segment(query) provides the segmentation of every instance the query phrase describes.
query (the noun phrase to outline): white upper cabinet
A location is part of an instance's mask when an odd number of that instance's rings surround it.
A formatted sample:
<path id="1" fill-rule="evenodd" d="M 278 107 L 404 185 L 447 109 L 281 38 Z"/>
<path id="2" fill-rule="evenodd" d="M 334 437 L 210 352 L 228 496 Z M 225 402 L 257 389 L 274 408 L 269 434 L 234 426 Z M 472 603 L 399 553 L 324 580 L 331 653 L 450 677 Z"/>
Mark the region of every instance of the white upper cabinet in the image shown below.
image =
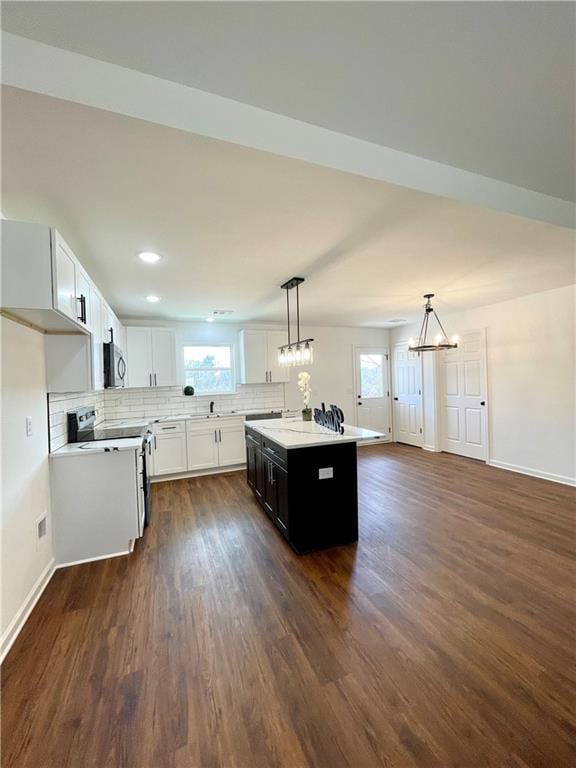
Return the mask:
<path id="1" fill-rule="evenodd" d="M 151 329 L 151 341 L 154 382 L 154 386 L 172 386 L 177 384 L 176 375 L 176 356 L 175 335 L 173 331 L 169 329 L 157 328 Z"/>
<path id="2" fill-rule="evenodd" d="M 77 320 L 76 285 L 75 274 L 76 276 L 75 260 L 73 254 L 60 236 L 56 232 L 55 237 L 53 265 L 53 287 L 55 308 L 72 319 Z"/>
<path id="3" fill-rule="evenodd" d="M 290 378 L 290 369 L 282 368 L 277 364 L 278 347 L 286 343 L 287 339 L 286 333 L 282 331 L 242 330 L 239 334 L 240 362 L 239 384 L 277 383 L 288 382 Z"/>
<path id="4" fill-rule="evenodd" d="M 175 351 L 175 333 L 171 329 L 128 326 L 126 330 L 127 382 L 128 387 L 143 387 L 172 386 L 177 384 Z"/>
<path id="5" fill-rule="evenodd" d="M 268 354 L 267 339 L 267 335 L 265 331 L 242 330 L 239 334 L 240 342 L 240 360 L 239 383 L 246 384 L 250 384 L 267 383 L 267 358 Z"/>
<path id="6" fill-rule="evenodd" d="M 278 348 L 287 343 L 287 334 L 283 331 L 267 331 L 267 355 L 269 378 L 269 383 L 286 382 L 290 381 L 290 368 L 281 367 L 278 363 Z"/>
<path id="7" fill-rule="evenodd" d="M 92 327 L 92 353 L 93 375 L 93 385 L 95 390 L 100 390 L 104 387 L 103 364 L 103 353 L 102 314 L 102 299 L 100 295 L 96 290 L 92 290 L 90 300 L 90 315 Z"/>
<path id="8" fill-rule="evenodd" d="M 92 283 L 77 258 L 60 234 L 55 230 L 43 225 L 3 220 L 1 224 L 2 236 L 2 308 L 23 319 L 49 332 L 54 331 L 89 330 L 90 295 Z"/>
<path id="9" fill-rule="evenodd" d="M 103 342 L 110 341 L 110 327 L 114 328 L 114 341 L 122 347 L 124 343 L 122 324 L 104 300 L 86 271 L 60 233 L 46 225 L 2 220 L 0 226 L 2 237 L 2 259 L 1 302 L 3 310 L 46 331 L 45 339 L 47 386 L 49 392 L 82 392 L 103 388 Z"/>
<path id="10" fill-rule="evenodd" d="M 127 387 L 148 387 L 153 385 L 152 374 L 152 366 L 151 333 L 149 328 L 141 327 L 133 327 L 127 326 L 126 333 L 127 383 Z"/>
<path id="11" fill-rule="evenodd" d="M 91 294 L 95 289 L 86 273 L 81 268 L 77 267 L 76 270 L 76 309 L 78 318 L 89 330 L 93 330 L 91 319 Z"/>

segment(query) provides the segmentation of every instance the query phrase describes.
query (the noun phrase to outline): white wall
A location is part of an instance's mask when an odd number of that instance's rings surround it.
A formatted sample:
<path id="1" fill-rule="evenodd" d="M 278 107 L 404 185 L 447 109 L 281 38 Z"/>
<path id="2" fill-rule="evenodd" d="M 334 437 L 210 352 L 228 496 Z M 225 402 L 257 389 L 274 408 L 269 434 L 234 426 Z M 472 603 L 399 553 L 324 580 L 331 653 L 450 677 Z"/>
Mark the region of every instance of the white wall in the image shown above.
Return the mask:
<path id="1" fill-rule="evenodd" d="M 2 402 L 1 433 L 2 501 L 1 530 L 2 537 L 1 590 L 2 597 L 1 624 L 3 653 L 19 629 L 35 599 L 51 574 L 53 560 L 50 519 L 48 514 L 48 534 L 39 545 L 36 538 L 36 521 L 43 513 L 49 513 L 49 490 L 47 416 L 44 341 L 43 334 L 1 317 L 0 326 L 2 349 Z M 33 435 L 26 437 L 26 416 L 32 417 Z"/>
<path id="2" fill-rule="evenodd" d="M 366 328 L 324 327 L 307 326 L 301 328 L 301 338 L 314 337 L 314 363 L 307 369 L 311 375 L 312 399 L 312 407 L 319 406 L 322 401 L 339 405 L 343 409 L 347 423 L 355 423 L 354 384 L 354 346 L 389 346 L 389 331 L 384 329 Z M 177 345 L 188 342 L 197 343 L 229 343 L 235 345 L 236 355 L 236 366 L 239 366 L 238 353 L 238 331 L 243 328 L 283 330 L 285 326 L 279 325 L 219 323 L 175 323 L 177 341 Z M 301 410 L 304 405 L 296 383 L 298 371 L 304 368 L 292 369 L 290 383 L 285 385 L 285 403 L 287 408 Z M 121 319 L 127 325 L 152 325 L 148 320 Z M 183 368 L 180 363 L 179 374 L 183 382 Z"/>
<path id="3" fill-rule="evenodd" d="M 354 346 L 389 346 L 389 331 L 384 329 L 332 327 L 310 327 L 301 329 L 301 338 L 314 337 L 314 363 L 307 369 L 311 376 L 312 399 L 311 406 L 316 408 L 324 401 L 327 407 L 331 402 L 342 408 L 347 423 L 356 424 L 356 416 L 354 370 Z M 288 408 L 303 409 L 302 397 L 297 387 L 297 373 L 302 369 L 298 368 L 293 370 L 290 383 L 286 385 L 286 404 Z"/>
<path id="4" fill-rule="evenodd" d="M 489 423 L 489 459 L 492 464 L 566 482 L 574 482 L 576 475 L 575 440 L 575 384 L 576 286 L 568 286 L 500 303 L 441 317 L 448 334 L 457 334 L 465 331 L 486 328 Z M 416 325 L 395 329 L 392 333 L 392 342 L 404 340 L 419 333 Z"/>

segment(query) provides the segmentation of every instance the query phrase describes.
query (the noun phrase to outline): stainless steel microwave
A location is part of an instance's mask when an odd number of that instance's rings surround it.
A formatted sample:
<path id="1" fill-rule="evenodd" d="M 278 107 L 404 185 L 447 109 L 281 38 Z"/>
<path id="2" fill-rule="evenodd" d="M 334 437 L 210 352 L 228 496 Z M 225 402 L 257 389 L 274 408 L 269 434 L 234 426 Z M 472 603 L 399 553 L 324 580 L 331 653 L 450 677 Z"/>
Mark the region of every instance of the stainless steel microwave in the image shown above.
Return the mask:
<path id="1" fill-rule="evenodd" d="M 112 342 L 107 342 L 103 344 L 104 350 L 104 388 L 120 388 L 126 386 L 126 365 L 122 350 Z"/>

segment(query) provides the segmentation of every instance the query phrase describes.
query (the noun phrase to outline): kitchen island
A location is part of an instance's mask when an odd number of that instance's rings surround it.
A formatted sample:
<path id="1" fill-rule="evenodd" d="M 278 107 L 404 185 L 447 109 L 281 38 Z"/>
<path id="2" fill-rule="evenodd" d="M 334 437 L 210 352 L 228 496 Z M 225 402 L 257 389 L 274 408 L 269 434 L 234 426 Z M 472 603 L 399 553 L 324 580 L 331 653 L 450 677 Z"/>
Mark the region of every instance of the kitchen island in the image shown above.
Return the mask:
<path id="1" fill-rule="evenodd" d="M 385 436 L 380 433 L 344 424 L 342 433 L 335 432 L 318 424 L 295 419 L 246 421 L 245 428 L 247 460 L 247 481 L 259 503 L 295 551 L 300 554 L 318 549 L 347 544 L 358 540 L 357 443 L 381 439 Z"/>

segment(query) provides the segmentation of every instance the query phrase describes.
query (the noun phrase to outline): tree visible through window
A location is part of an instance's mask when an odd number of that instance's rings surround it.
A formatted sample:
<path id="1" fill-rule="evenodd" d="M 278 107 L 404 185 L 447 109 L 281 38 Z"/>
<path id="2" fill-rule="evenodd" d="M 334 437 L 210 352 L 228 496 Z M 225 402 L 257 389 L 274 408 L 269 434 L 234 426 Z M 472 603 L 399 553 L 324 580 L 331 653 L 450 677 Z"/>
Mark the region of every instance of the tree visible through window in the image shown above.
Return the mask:
<path id="1" fill-rule="evenodd" d="M 185 378 L 185 384 L 193 386 L 196 394 L 213 394 L 233 392 L 234 388 L 232 358 L 232 347 L 223 345 L 215 346 L 203 346 L 184 346 L 183 351 Z"/>
<path id="2" fill-rule="evenodd" d="M 383 355 L 379 354 L 360 354 L 361 397 L 367 399 L 384 397 Z"/>

